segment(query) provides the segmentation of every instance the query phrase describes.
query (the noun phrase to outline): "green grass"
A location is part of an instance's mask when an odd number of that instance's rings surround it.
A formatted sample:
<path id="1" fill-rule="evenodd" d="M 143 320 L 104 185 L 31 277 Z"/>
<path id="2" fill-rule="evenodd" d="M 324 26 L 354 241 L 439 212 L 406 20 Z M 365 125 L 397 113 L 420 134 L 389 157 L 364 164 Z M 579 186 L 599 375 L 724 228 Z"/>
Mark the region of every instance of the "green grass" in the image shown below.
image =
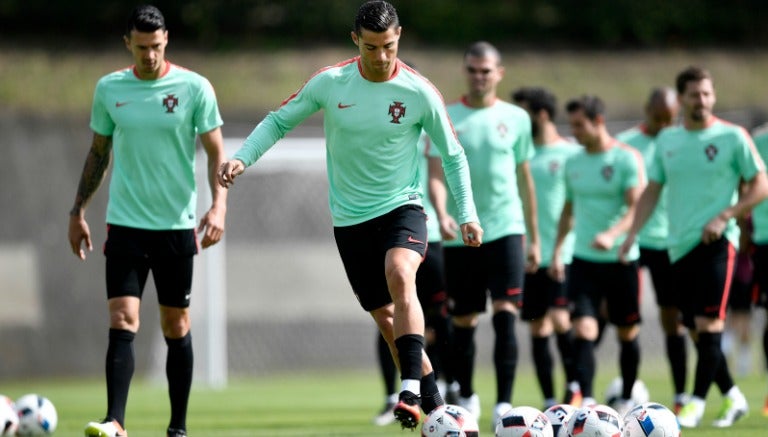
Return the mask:
<path id="1" fill-rule="evenodd" d="M 218 391 L 197 387 L 193 388 L 189 412 L 188 427 L 192 437 L 279 436 L 363 436 L 392 435 L 415 436 L 419 434 L 400 430 L 398 426 L 376 427 L 370 424 L 370 420 L 383 402 L 381 385 L 377 374 L 356 372 L 345 374 L 332 372 L 292 374 L 231 380 L 227 389 Z M 59 424 L 55 435 L 60 437 L 81 436 L 84 424 L 89 420 L 98 419 L 104 412 L 105 391 L 101 380 L 82 380 L 0 381 L 0 392 L 15 398 L 27 392 L 37 392 L 51 398 L 59 412 Z M 720 395 L 714 386 L 710 391 L 705 419 L 701 428 L 683 431 L 683 436 L 702 437 L 730 435 L 744 437 L 765 435 L 768 428 L 768 418 L 762 416 L 761 412 L 767 383 L 764 374 L 755 374 L 737 381 L 750 402 L 751 414 L 738 422 L 728 431 L 712 428 L 710 424 L 720 406 Z M 127 414 L 127 428 L 131 437 L 145 437 L 162 435 L 168 420 L 168 403 L 164 384 L 153 384 L 137 379 L 132 387 Z M 530 367 L 525 365 L 518 374 L 514 395 L 515 405 L 541 405 L 540 394 Z M 481 370 L 476 377 L 476 389 L 483 399 L 481 424 L 481 435 L 491 435 L 488 431 L 493 398 L 492 372 Z M 652 400 L 666 403 L 670 398 L 667 373 L 662 369 L 651 372 L 644 366 L 642 378 L 649 388 Z M 612 377 L 603 373 L 595 385 L 599 394 Z M 650 367 L 660 363 L 648 363 Z"/>

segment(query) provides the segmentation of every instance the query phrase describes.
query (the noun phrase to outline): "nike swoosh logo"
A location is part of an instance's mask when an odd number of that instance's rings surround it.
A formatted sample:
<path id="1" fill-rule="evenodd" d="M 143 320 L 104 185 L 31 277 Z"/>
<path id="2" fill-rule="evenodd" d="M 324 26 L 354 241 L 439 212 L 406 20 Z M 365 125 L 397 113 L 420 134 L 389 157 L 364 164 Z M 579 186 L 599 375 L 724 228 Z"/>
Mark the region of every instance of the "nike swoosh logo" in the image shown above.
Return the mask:
<path id="1" fill-rule="evenodd" d="M 407 241 L 411 243 L 424 244 L 424 242 L 422 241 L 417 240 L 413 238 L 413 237 L 409 235 Z"/>
<path id="2" fill-rule="evenodd" d="M 119 101 L 115 103 L 115 107 L 119 107 L 118 108 L 128 104 L 131 101 L 119 102 Z"/>
<path id="3" fill-rule="evenodd" d="M 351 104 L 345 105 L 340 102 L 338 104 L 338 108 L 341 109 L 345 109 L 350 107 L 355 106 L 355 104 Z"/>

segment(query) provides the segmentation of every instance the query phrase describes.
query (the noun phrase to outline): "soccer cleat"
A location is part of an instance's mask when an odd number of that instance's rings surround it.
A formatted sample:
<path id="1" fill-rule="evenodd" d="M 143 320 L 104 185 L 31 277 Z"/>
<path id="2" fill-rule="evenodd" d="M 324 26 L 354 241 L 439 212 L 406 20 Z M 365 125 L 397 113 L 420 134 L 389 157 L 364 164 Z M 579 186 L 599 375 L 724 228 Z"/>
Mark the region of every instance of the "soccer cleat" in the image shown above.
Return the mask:
<path id="1" fill-rule="evenodd" d="M 679 414 L 677 416 L 678 422 L 681 427 L 690 428 L 696 428 L 700 423 L 704 413 L 704 409 L 705 405 L 704 401 L 699 398 L 691 400 L 682 407 Z"/>
<path id="2" fill-rule="evenodd" d="M 399 396 L 399 402 L 394 406 L 393 413 L 396 420 L 400 423 L 402 428 L 415 429 L 418 425 L 421 419 L 420 402 L 419 396 L 409 391 L 402 391 Z"/>
<path id="3" fill-rule="evenodd" d="M 378 426 L 385 426 L 394 423 L 395 419 L 394 410 L 396 404 L 392 402 L 387 402 L 384 407 L 378 415 L 373 418 L 373 423 Z"/>
<path id="4" fill-rule="evenodd" d="M 581 407 L 583 399 L 583 396 L 581 390 L 572 390 L 569 388 L 567 388 L 565 394 L 563 401 L 563 404 L 568 404 L 577 408 Z"/>
<path id="5" fill-rule="evenodd" d="M 119 423 L 115 420 L 106 420 L 102 422 L 90 422 L 86 425 L 85 432 L 85 437 L 127 437 L 127 433 Z"/>
<path id="6" fill-rule="evenodd" d="M 496 424 L 500 417 L 513 408 L 510 403 L 503 402 L 496 404 L 493 412 L 491 424 L 491 432 L 495 432 L 496 428 Z"/>
<path id="7" fill-rule="evenodd" d="M 713 423 L 713 427 L 723 428 L 732 426 L 735 421 L 748 414 L 748 405 L 745 398 L 741 392 L 727 395 L 724 397 L 721 409 Z"/>
<path id="8" fill-rule="evenodd" d="M 598 404 L 595 398 L 591 397 L 584 397 L 581 403 L 581 407 L 593 407 L 597 405 L 599 405 Z"/>
<path id="9" fill-rule="evenodd" d="M 185 430 L 180 429 L 168 428 L 167 433 L 167 437 L 187 437 L 187 434 Z"/>
<path id="10" fill-rule="evenodd" d="M 459 396 L 457 404 L 461 407 L 465 408 L 468 411 L 474 416 L 476 420 L 479 420 L 481 412 L 480 400 L 478 395 L 475 393 L 468 397 L 463 397 Z"/>
<path id="11" fill-rule="evenodd" d="M 687 393 L 680 393 L 675 395 L 673 403 L 673 407 L 672 410 L 675 415 L 678 415 L 683 406 L 687 403 L 690 397 Z"/>

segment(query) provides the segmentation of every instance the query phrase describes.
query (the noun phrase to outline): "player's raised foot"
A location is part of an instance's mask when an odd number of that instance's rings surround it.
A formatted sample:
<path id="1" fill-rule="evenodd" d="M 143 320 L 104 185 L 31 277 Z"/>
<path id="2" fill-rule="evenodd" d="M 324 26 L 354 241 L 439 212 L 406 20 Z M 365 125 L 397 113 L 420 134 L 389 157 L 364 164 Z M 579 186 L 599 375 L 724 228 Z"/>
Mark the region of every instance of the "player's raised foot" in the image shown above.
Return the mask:
<path id="1" fill-rule="evenodd" d="M 127 437 L 127 433 L 119 423 L 115 420 L 105 420 L 101 422 L 89 422 L 85 428 L 85 437 Z"/>
<path id="2" fill-rule="evenodd" d="M 167 437 L 187 437 L 187 435 L 186 431 L 182 429 L 168 428 L 167 431 Z"/>
<path id="3" fill-rule="evenodd" d="M 381 411 L 373 418 L 373 423 L 378 426 L 385 426 L 394 423 L 395 420 L 394 409 L 396 405 L 396 402 L 388 400 Z"/>
<path id="4" fill-rule="evenodd" d="M 739 389 L 733 387 L 737 390 L 732 390 L 724 397 L 721 409 L 713 423 L 713 427 L 723 428 L 732 426 L 735 421 L 748 414 L 748 405 L 746 399 Z"/>
<path id="5" fill-rule="evenodd" d="M 395 406 L 393 412 L 395 418 L 404 429 L 415 429 L 418 425 L 421 419 L 420 402 L 419 396 L 407 390 L 400 393 L 398 402 Z"/>
<path id="6" fill-rule="evenodd" d="M 495 432 L 496 424 L 500 417 L 510 410 L 512 409 L 512 404 L 505 402 L 499 403 L 494 407 L 493 415 L 492 413 L 491 430 L 493 432 Z"/>
<path id="7" fill-rule="evenodd" d="M 703 416 L 705 407 L 705 403 L 703 399 L 696 397 L 692 397 L 690 401 L 683 406 L 677 416 L 678 422 L 681 427 L 690 428 L 694 428 L 699 425 Z"/>
<path id="8" fill-rule="evenodd" d="M 464 408 L 468 411 L 479 421 L 481 413 L 481 409 L 479 396 L 474 392 L 470 397 L 465 397 L 459 396 L 458 398 L 457 405 Z"/>

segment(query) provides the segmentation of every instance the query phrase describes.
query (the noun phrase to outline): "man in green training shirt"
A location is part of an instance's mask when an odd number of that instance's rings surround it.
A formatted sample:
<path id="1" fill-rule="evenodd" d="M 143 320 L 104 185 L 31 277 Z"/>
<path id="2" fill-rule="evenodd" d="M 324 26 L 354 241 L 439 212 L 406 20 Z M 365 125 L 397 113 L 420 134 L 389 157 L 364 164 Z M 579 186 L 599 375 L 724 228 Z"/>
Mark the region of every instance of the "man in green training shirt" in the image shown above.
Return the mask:
<path id="1" fill-rule="evenodd" d="M 686 331 L 681 319 L 676 299 L 677 295 L 676 290 L 672 285 L 671 267 L 667 250 L 668 225 L 665 194 L 663 193 L 651 217 L 638 236 L 640 251 L 640 265 L 647 268 L 651 276 L 665 336 L 666 353 L 672 373 L 674 390 L 673 409 L 676 414 L 688 398 L 685 392 L 687 359 L 686 346 Z M 664 87 L 652 89 L 644 108 L 645 119 L 641 124 L 618 134 L 616 139 L 638 150 L 642 155 L 645 168 L 650 168 L 656 148 L 656 139 L 660 131 L 676 122 L 679 110 L 679 105 L 676 92 L 671 88 Z"/>
<path id="2" fill-rule="evenodd" d="M 350 283 L 362 307 L 371 314 L 399 362 L 402 388 L 393 414 L 403 427 L 415 429 L 421 418 L 419 403 L 426 413 L 443 403 L 429 360 L 424 352 L 424 316 L 417 297 L 415 277 L 427 246 L 426 218 L 422 206 L 417 141 L 424 130 L 440 153 L 449 185 L 460 206 L 459 218 L 464 244 L 478 247 L 482 240 L 482 231 L 475 211 L 465 154 L 454 133 L 441 96 L 432 84 L 397 58 L 401 28 L 395 7 L 384 1 L 369 1 L 359 8 L 351 37 L 360 55 L 318 71 L 303 86 L 260 122 L 233 158 L 221 166 L 218 176 L 220 185 L 230 187 L 237 176 L 254 163 L 290 130 L 316 111 L 324 110 L 329 198 L 336 242 Z"/>
<path id="3" fill-rule="evenodd" d="M 196 233 L 195 137 L 199 135 L 207 156 L 212 204 L 200 221 L 198 230 L 204 232 L 201 246 L 205 248 L 217 243 L 223 234 L 226 208 L 226 191 L 216 183 L 216 171 L 225 159 L 220 127 L 222 123 L 213 88 L 204 77 L 170 63 L 164 56 L 168 38 L 163 15 L 154 6 L 140 6 L 132 12 L 124 37 L 125 45 L 134 57 L 135 65 L 101 77 L 96 87 L 90 125 L 94 133 L 93 142 L 84 167 L 69 223 L 69 243 L 74 254 L 84 260 L 86 251 L 81 246 L 92 249 L 91 235 L 85 217 L 85 208 L 103 179 L 113 153 L 114 162 L 106 216 L 108 235 L 104 246 L 110 326 L 106 363 L 107 415 L 103 421 L 88 423 L 85 436 L 100 437 L 125 436 L 125 412 L 130 382 L 134 368 L 133 340 L 139 327 L 140 302 L 149 271 L 153 274 L 159 302 L 161 326 L 168 348 L 166 367 L 171 408 L 167 437 L 186 437 L 186 413 L 193 372 L 193 359 L 189 309 L 194 255 L 198 252 Z"/>
<path id="4" fill-rule="evenodd" d="M 682 427 L 698 427 L 704 413 L 706 396 L 711 383 L 715 381 L 725 397 L 722 408 L 713 424 L 717 427 L 728 427 L 749 411 L 746 399 L 732 379 L 720 345 L 739 236 L 736 218 L 743 216 L 755 205 L 768 195 L 768 182 L 763 164 L 748 133 L 742 128 L 718 119 L 711 113 L 716 100 L 712 77 L 708 71 L 698 67 L 689 67 L 677 75 L 676 84 L 683 115 L 683 125 L 664 129 L 657 138 L 655 156 L 649 171 L 649 182 L 642 195 L 630 231 L 621 251 L 625 254 L 652 213 L 665 186 L 667 195 L 668 208 L 669 230 L 668 248 L 676 287 L 680 294 L 679 303 L 686 325 L 695 333 L 698 355 L 693 392 L 690 401 L 679 411 L 678 420 Z M 740 183 L 743 187 L 739 196 Z"/>

